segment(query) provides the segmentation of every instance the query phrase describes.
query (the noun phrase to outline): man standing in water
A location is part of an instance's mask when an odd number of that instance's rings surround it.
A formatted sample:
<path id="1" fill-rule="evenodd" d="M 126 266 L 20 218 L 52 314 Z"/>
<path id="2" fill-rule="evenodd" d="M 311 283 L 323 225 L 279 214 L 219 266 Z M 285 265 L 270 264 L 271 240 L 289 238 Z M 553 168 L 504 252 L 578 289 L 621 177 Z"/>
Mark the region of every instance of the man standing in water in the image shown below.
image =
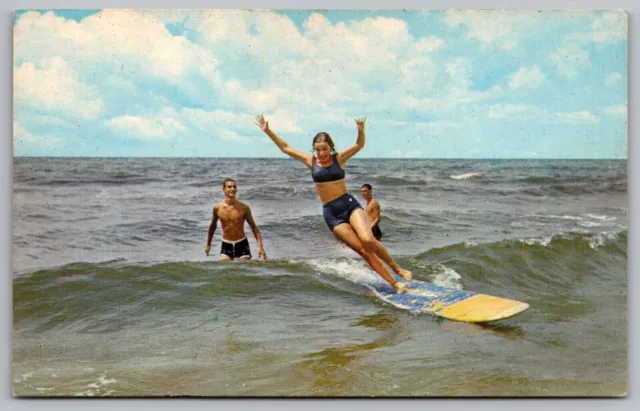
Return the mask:
<path id="1" fill-rule="evenodd" d="M 379 226 L 381 216 L 380 213 L 381 209 L 379 203 L 373 198 L 372 187 L 370 184 L 362 184 L 360 191 L 362 196 L 366 201 L 366 211 L 369 219 L 371 223 L 371 229 L 374 236 L 376 240 L 380 241 L 382 237 L 382 232 Z"/>
<path id="2" fill-rule="evenodd" d="M 258 256 L 266 260 L 266 254 L 264 250 L 260 231 L 255 223 L 249 206 L 241 202 L 236 199 L 237 189 L 237 184 L 234 179 L 226 178 L 222 185 L 225 198 L 224 200 L 214 205 L 212 219 L 209 225 L 205 253 L 208 257 L 211 247 L 211 242 L 217 225 L 217 221 L 220 220 L 222 229 L 222 243 L 219 261 L 228 261 L 236 259 L 243 260 L 251 260 L 251 255 L 249 243 L 244 232 L 244 227 L 245 221 L 249 223 L 258 244 Z"/>

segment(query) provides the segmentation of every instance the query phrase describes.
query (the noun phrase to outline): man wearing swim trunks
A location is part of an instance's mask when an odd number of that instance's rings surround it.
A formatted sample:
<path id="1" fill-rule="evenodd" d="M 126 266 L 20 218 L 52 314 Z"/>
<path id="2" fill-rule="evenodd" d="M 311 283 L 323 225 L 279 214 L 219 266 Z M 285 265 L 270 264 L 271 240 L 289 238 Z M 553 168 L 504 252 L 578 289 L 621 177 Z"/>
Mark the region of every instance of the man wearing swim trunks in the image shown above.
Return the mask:
<path id="1" fill-rule="evenodd" d="M 366 211 L 369 219 L 371 223 L 371 228 L 374 238 L 380 241 L 382 237 L 382 232 L 379 226 L 381 216 L 380 213 L 381 211 L 379 203 L 373 198 L 372 187 L 370 184 L 362 184 L 360 191 L 362 196 L 366 201 Z"/>
<path id="2" fill-rule="evenodd" d="M 250 260 L 252 257 L 248 240 L 245 235 L 244 228 L 245 221 L 249 223 L 258 244 L 258 256 L 266 260 L 266 254 L 264 250 L 260 232 L 253 218 L 250 207 L 236 199 L 237 189 L 237 184 L 235 180 L 228 178 L 223 183 L 224 200 L 214 205 L 212 218 L 209 226 L 205 250 L 205 254 L 209 257 L 213 235 L 217 227 L 217 221 L 220 220 L 222 229 L 222 242 L 219 261 L 228 261 L 236 259 L 243 260 Z"/>

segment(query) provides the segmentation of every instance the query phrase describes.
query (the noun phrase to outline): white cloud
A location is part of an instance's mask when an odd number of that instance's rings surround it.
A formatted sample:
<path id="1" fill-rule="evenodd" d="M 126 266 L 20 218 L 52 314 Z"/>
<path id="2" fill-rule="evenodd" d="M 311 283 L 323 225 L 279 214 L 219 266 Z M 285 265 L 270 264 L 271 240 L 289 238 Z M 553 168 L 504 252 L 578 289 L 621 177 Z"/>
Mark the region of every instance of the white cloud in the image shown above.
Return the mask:
<path id="1" fill-rule="evenodd" d="M 508 82 L 510 89 L 514 90 L 522 87 L 531 88 L 536 88 L 543 84 L 546 78 L 538 66 L 528 67 L 522 67 L 517 71 L 511 75 Z"/>
<path id="2" fill-rule="evenodd" d="M 471 91 L 461 88 L 452 88 L 444 95 L 436 97 L 418 98 L 407 96 L 402 100 L 402 104 L 408 108 L 418 111 L 445 114 L 455 108 L 459 108 L 463 106 L 499 97 L 505 92 L 500 86 L 494 86 L 488 90 L 479 92 Z"/>
<path id="3" fill-rule="evenodd" d="M 150 74 L 158 76 L 175 83 L 177 79 L 190 73 L 199 73 L 209 80 L 213 85 L 220 81 L 216 71 L 217 61 L 210 52 L 192 43 L 184 37 L 171 35 L 162 22 L 151 13 L 134 10 L 118 9 L 105 9 L 78 22 L 58 17 L 52 12 L 41 13 L 32 10 L 21 15 L 14 28 L 15 60 L 20 61 L 36 61 L 44 57 L 59 56 L 85 69 L 99 67 L 103 70 L 106 63 L 121 69 L 121 75 L 136 74 L 146 76 Z"/>
<path id="4" fill-rule="evenodd" d="M 26 130 L 19 124 L 15 121 L 13 124 L 13 138 L 14 142 L 20 140 L 28 142 L 36 142 L 37 140 Z"/>
<path id="5" fill-rule="evenodd" d="M 421 52 L 428 53 L 432 52 L 441 48 L 444 44 L 443 40 L 435 36 L 430 36 L 428 37 L 424 37 L 417 41 L 416 45 L 416 49 Z"/>
<path id="6" fill-rule="evenodd" d="M 206 110 L 185 108 L 179 112 L 180 119 L 185 123 L 192 125 L 203 132 L 215 134 L 223 134 L 224 130 L 236 130 L 241 131 L 246 134 L 252 132 L 257 134 L 262 133 L 255 124 L 255 115 L 219 110 Z M 284 110 L 277 110 L 272 113 L 268 112 L 264 113 L 265 117 L 273 127 L 279 131 L 288 132 L 299 132 L 303 130 L 296 124 L 299 114 L 295 112 L 291 112 Z"/>
<path id="7" fill-rule="evenodd" d="M 74 69 L 86 77 L 94 72 L 105 73 L 99 84 L 109 94 L 115 88 L 134 94 L 134 99 L 152 103 L 154 107 L 169 106 L 171 102 L 149 89 L 148 84 L 154 76 L 177 87 L 176 92 L 201 99 L 198 104 L 208 105 L 192 75 L 201 75 L 210 85 L 223 107 L 253 113 L 276 113 L 280 110 L 291 112 L 307 111 L 322 112 L 337 118 L 373 99 L 376 103 L 367 107 L 367 111 L 384 112 L 403 110 L 396 104 L 407 96 L 420 99 L 426 95 L 435 105 L 444 100 L 449 107 L 484 99 L 488 92 L 471 92 L 471 62 L 464 59 L 454 59 L 440 64 L 432 53 L 444 47 L 444 41 L 436 36 L 413 38 L 406 22 L 396 18 L 376 17 L 333 24 L 321 13 L 312 13 L 299 30 L 288 17 L 270 11 L 226 10 L 104 10 L 77 23 L 48 13 L 26 12 L 16 24 L 16 59 L 22 61 L 53 53 L 62 56 L 83 56 L 74 60 Z M 172 35 L 164 27 L 164 22 L 183 23 L 194 40 Z M 163 134 L 158 127 L 142 123 L 136 127 L 157 138 Z M 239 66 L 237 77 L 222 79 L 218 71 L 222 63 L 234 77 L 233 63 Z M 126 105 L 136 108 L 125 113 L 135 117 L 146 111 L 144 105 L 132 101 Z M 285 124 L 288 131 L 301 131 L 295 124 Z M 252 67 L 262 67 L 263 71 L 251 75 Z"/>
<path id="8" fill-rule="evenodd" d="M 620 73 L 616 72 L 612 72 L 606 77 L 605 84 L 606 86 L 610 86 L 614 85 L 618 83 L 622 80 L 622 76 Z"/>
<path id="9" fill-rule="evenodd" d="M 579 71 L 586 69 L 590 66 L 590 57 L 587 51 L 578 44 L 573 44 L 567 43 L 557 49 L 548 56 L 548 58 L 556 67 L 560 75 L 567 78 L 573 78 L 577 75 Z"/>
<path id="10" fill-rule="evenodd" d="M 291 19 L 278 13 L 266 10 L 257 12 L 237 9 L 213 9 L 200 12 L 189 12 L 185 14 L 186 19 L 185 26 L 201 34 L 205 44 L 228 47 L 228 46 L 245 48 L 255 54 L 268 56 L 274 53 L 303 53 L 305 49 L 305 40 Z"/>
<path id="11" fill-rule="evenodd" d="M 595 115 L 589 111 L 579 111 L 567 113 L 556 113 L 556 118 L 558 122 L 569 124 L 591 124 L 599 122 L 599 118 Z"/>
<path id="12" fill-rule="evenodd" d="M 522 32 L 526 30 L 527 26 L 536 23 L 540 18 L 540 14 L 536 11 L 506 10 L 447 10 L 444 15 L 443 20 L 450 27 L 464 26 L 467 30 L 467 38 L 475 39 L 486 45 L 498 46 L 506 50 L 512 50 L 518 45 L 518 41 Z"/>
<path id="13" fill-rule="evenodd" d="M 233 112 L 222 110 L 209 110 L 186 108 L 180 111 L 180 117 L 187 123 L 205 133 L 213 133 L 218 128 L 233 128 L 238 126 L 248 130 L 249 126 L 253 121 L 253 116 L 246 114 L 240 114 Z"/>
<path id="14" fill-rule="evenodd" d="M 472 91 L 472 68 L 471 61 L 466 58 L 455 58 L 435 65 L 444 69 L 443 72 L 429 73 L 427 69 L 423 75 L 425 84 L 434 84 L 433 90 L 424 90 L 416 96 L 409 92 L 404 92 L 395 99 L 390 99 L 386 96 L 388 104 L 397 107 L 399 101 L 401 107 L 422 112 L 438 113 L 443 114 L 449 113 L 453 109 L 459 109 L 464 106 L 481 101 L 498 97 L 504 94 L 504 90 L 499 84 L 482 91 Z M 431 64 L 426 66 L 431 69 Z"/>
<path id="15" fill-rule="evenodd" d="M 556 67 L 560 75 L 570 79 L 574 77 L 582 70 L 587 69 L 590 65 L 590 56 L 585 47 L 591 43 L 595 43 L 600 45 L 627 40 L 628 34 L 628 19 L 627 14 L 623 11 L 608 11 L 597 17 L 592 20 L 590 30 L 573 32 L 567 34 L 561 42 L 559 47 L 547 57 Z M 594 15 L 590 12 L 587 16 Z"/>
<path id="16" fill-rule="evenodd" d="M 419 58 L 413 58 L 400 62 L 399 67 L 402 74 L 401 81 L 406 87 L 411 88 L 413 92 L 421 90 L 430 90 L 434 88 L 437 74 L 438 74 L 438 66 L 434 59 L 427 57 L 421 57 Z"/>
<path id="17" fill-rule="evenodd" d="M 545 111 L 544 110 L 535 106 L 524 104 L 496 104 L 488 107 L 487 117 L 494 119 L 503 119 L 509 117 L 517 117 L 521 118 L 523 117 L 538 116 Z"/>
<path id="18" fill-rule="evenodd" d="M 421 151 L 417 150 L 414 149 L 409 151 L 395 150 L 392 151 L 391 156 L 397 158 L 419 158 L 421 155 Z"/>
<path id="19" fill-rule="evenodd" d="M 250 89 L 246 87 L 238 80 L 233 79 L 225 82 L 223 89 L 226 98 L 235 100 L 251 111 L 256 112 L 264 111 L 276 107 L 279 100 L 284 98 L 288 94 L 286 89 L 275 86 L 268 87 L 264 89 Z"/>
<path id="20" fill-rule="evenodd" d="M 619 105 L 615 106 L 607 107 L 604 111 L 608 114 L 616 117 L 622 119 L 626 120 L 628 115 L 628 109 L 626 105 Z"/>
<path id="21" fill-rule="evenodd" d="M 461 91 L 466 91 L 472 85 L 471 77 L 472 71 L 471 69 L 472 65 L 470 60 L 466 58 L 456 58 L 449 62 L 445 63 L 445 70 L 448 75 L 454 89 L 454 94 L 457 94 Z"/>
<path id="22" fill-rule="evenodd" d="M 182 123 L 175 118 L 166 113 L 152 117 L 145 117 L 126 115 L 113 118 L 108 121 L 108 125 L 117 132 L 122 132 L 132 137 L 144 140 L 166 140 L 174 138 L 179 133 L 189 131 Z"/>
<path id="23" fill-rule="evenodd" d="M 381 119 L 376 121 L 376 125 L 384 126 L 393 129 L 402 130 L 415 136 L 417 142 L 424 138 L 429 138 L 434 134 L 440 134 L 455 129 L 459 130 L 465 128 L 465 123 L 470 119 L 462 118 L 454 121 L 440 120 L 436 120 L 424 122 L 408 121 L 399 121 L 391 119 Z"/>
<path id="24" fill-rule="evenodd" d="M 16 100 L 31 106 L 41 107 L 51 111 L 62 112 L 78 117 L 91 118 L 97 117 L 104 110 L 104 104 L 101 98 L 97 96 L 96 90 L 80 81 L 77 74 L 70 65 L 58 56 L 42 61 L 40 69 L 32 63 L 26 63 L 14 68 L 14 96 Z"/>
<path id="25" fill-rule="evenodd" d="M 237 143 L 246 144 L 250 143 L 254 141 L 255 140 L 251 138 L 238 135 L 236 132 L 228 130 L 224 130 L 217 135 L 218 139 L 224 141 L 236 142 Z"/>
<path id="26" fill-rule="evenodd" d="M 298 110 L 302 107 L 324 111 L 340 104 L 359 105 L 370 96 L 371 90 L 364 84 L 373 83 L 381 87 L 396 85 L 400 81 L 405 88 L 412 89 L 418 84 L 422 90 L 433 85 L 434 66 L 427 55 L 443 46 L 444 42 L 435 36 L 414 39 L 406 22 L 399 19 L 376 17 L 333 24 L 321 13 L 312 13 L 303 24 L 303 31 L 299 31 L 289 18 L 272 12 L 227 11 L 223 10 L 195 18 L 187 24 L 205 33 L 207 44 L 217 49 L 234 51 L 236 60 L 258 63 L 268 69 L 261 73 L 260 82 L 252 78 L 252 84 L 239 79 L 230 79 L 223 88 L 226 98 L 238 101 L 244 108 L 254 111 L 270 111 L 280 109 Z"/>
<path id="27" fill-rule="evenodd" d="M 267 114 L 267 118 L 269 119 L 270 125 L 277 125 L 278 129 L 287 132 L 301 132 L 304 130 L 297 125 L 299 114 L 295 112 L 287 110 L 277 110 L 272 113 Z"/>
<path id="28" fill-rule="evenodd" d="M 628 17 L 625 11 L 607 11 L 602 16 L 595 19 L 592 24 L 592 28 L 591 39 L 595 42 L 601 44 L 619 41 L 626 40 L 628 36 Z"/>
<path id="29" fill-rule="evenodd" d="M 497 104 L 488 106 L 487 117 L 494 119 L 505 119 L 512 118 L 530 121 L 540 124 L 546 124 L 559 123 L 576 125 L 587 124 L 594 124 L 600 121 L 599 117 L 587 110 L 571 112 L 552 112 L 542 107 L 524 104 Z"/>
<path id="30" fill-rule="evenodd" d="M 61 140 L 60 138 L 49 136 L 35 136 L 33 135 L 17 122 L 13 122 L 13 136 L 14 146 L 18 143 L 21 145 L 30 145 L 40 147 L 45 147 L 49 148 L 53 145 Z"/>

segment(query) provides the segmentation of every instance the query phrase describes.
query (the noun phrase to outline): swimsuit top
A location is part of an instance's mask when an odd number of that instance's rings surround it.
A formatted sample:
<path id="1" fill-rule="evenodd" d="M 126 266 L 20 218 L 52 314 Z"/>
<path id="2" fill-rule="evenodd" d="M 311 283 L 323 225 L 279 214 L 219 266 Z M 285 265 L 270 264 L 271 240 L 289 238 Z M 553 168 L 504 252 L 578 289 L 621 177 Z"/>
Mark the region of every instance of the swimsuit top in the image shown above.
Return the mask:
<path id="1" fill-rule="evenodd" d="M 312 162 L 312 175 L 313 181 L 317 183 L 322 182 L 326 182 L 337 181 L 345 178 L 345 170 L 341 168 L 337 160 L 337 154 L 334 153 L 332 156 L 333 162 L 329 167 L 323 167 L 318 165 L 316 157 L 314 155 Z"/>

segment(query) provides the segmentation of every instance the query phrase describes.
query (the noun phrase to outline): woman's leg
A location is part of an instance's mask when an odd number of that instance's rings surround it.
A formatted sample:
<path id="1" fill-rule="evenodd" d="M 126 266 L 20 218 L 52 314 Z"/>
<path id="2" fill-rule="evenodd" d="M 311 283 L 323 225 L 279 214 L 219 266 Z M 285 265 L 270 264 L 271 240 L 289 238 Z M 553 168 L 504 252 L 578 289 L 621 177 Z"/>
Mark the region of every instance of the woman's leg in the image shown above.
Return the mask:
<path id="1" fill-rule="evenodd" d="M 412 280 L 412 274 L 411 272 L 400 267 L 398 265 L 389 254 L 383 244 L 375 239 L 372 232 L 368 218 L 363 209 L 358 208 L 353 211 L 350 217 L 350 224 L 357 234 L 365 249 L 373 252 L 392 268 L 393 271 L 395 272 L 407 281 Z"/>
<path id="2" fill-rule="evenodd" d="M 357 234 L 350 225 L 345 222 L 334 227 L 333 232 L 336 237 L 337 237 L 362 257 L 370 266 L 377 273 L 391 285 L 397 288 L 396 285 L 397 281 L 389 274 L 380 261 L 374 253 L 365 249 Z"/>

